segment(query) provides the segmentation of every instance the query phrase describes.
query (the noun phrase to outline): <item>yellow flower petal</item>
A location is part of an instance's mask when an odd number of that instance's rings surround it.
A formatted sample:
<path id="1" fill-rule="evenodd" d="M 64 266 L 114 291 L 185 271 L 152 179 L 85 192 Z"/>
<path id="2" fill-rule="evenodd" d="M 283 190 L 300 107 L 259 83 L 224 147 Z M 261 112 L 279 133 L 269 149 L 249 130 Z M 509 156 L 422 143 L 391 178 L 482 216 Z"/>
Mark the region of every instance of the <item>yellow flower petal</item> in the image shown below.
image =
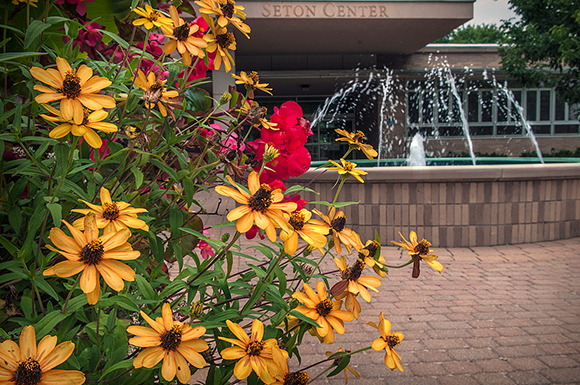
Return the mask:
<path id="1" fill-rule="evenodd" d="M 60 344 L 53 349 L 51 353 L 49 353 L 43 361 L 39 363 L 43 372 L 46 372 L 66 361 L 72 354 L 75 348 L 75 344 L 69 341 L 67 341 Z"/>

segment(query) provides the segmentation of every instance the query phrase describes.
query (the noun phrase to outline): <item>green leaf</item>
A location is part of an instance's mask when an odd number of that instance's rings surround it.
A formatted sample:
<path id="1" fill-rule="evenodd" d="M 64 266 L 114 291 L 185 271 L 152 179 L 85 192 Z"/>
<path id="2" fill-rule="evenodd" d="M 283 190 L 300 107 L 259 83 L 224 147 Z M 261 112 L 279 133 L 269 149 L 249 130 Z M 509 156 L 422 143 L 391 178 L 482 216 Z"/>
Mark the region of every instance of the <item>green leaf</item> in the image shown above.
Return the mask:
<path id="1" fill-rule="evenodd" d="M 339 208 L 347 206 L 352 205 L 360 204 L 360 201 L 356 201 L 358 202 L 336 202 L 334 205 L 334 207 Z M 308 203 L 311 204 L 318 204 L 325 205 L 330 207 L 331 205 L 331 203 L 324 201 L 312 201 Z"/>
<path id="2" fill-rule="evenodd" d="M 73 313 L 68 311 L 67 314 L 61 314 L 59 310 L 55 310 L 49 313 L 38 322 L 37 322 L 35 326 L 36 334 L 38 337 L 42 337 L 50 333 L 53 328 L 60 322 L 65 319 Z"/>
<path id="3" fill-rule="evenodd" d="M 122 47 L 126 49 L 128 49 L 130 44 L 116 34 L 105 30 L 100 30 L 102 33 L 108 36 L 114 40 Z"/>
<path id="4" fill-rule="evenodd" d="M 19 207 L 17 206 L 13 206 L 8 212 L 8 219 L 10 224 L 16 233 L 16 234 L 20 234 L 21 230 L 22 222 L 22 213 Z"/>
<path id="5" fill-rule="evenodd" d="M 302 320 L 315 327 L 320 328 L 321 326 L 313 320 L 307 317 L 303 314 L 295 310 L 291 310 L 289 314 L 301 320 Z"/>
<path id="6" fill-rule="evenodd" d="M 178 180 L 179 182 L 179 178 L 175 171 L 164 163 L 163 163 L 157 159 L 151 159 L 150 162 L 151 163 L 157 167 L 162 171 L 166 173 L 177 182 Z"/>
<path id="7" fill-rule="evenodd" d="M 32 319 L 32 314 L 33 310 L 32 299 L 30 296 L 30 293 L 23 295 L 20 302 L 20 306 L 23 312 L 26 319 Z"/>
<path id="8" fill-rule="evenodd" d="M 28 27 L 26 31 L 24 42 L 24 49 L 28 49 L 34 43 L 40 43 L 39 38 L 43 31 L 51 27 L 51 24 L 43 22 L 39 20 L 33 20 Z"/>
<path id="9" fill-rule="evenodd" d="M 187 201 L 188 207 L 192 205 L 193 201 L 194 192 L 195 190 L 193 181 L 190 178 L 186 177 L 184 178 L 183 178 L 182 182 L 184 189 L 185 196 Z"/>
<path id="10" fill-rule="evenodd" d="M 115 370 L 122 369 L 127 369 L 133 366 L 133 360 L 123 360 L 114 364 L 104 371 L 100 379 L 102 379 L 109 373 Z"/>
<path id="11" fill-rule="evenodd" d="M 338 374 L 343 370 L 349 365 L 351 356 L 349 355 L 345 355 L 347 356 L 344 356 L 338 365 L 332 372 L 328 374 L 328 377 L 330 377 L 334 376 Z"/>
<path id="12" fill-rule="evenodd" d="M 0 244 L 9 252 L 12 257 L 16 258 L 18 254 L 18 248 L 15 246 L 8 240 L 2 236 L 0 234 Z"/>
<path id="13" fill-rule="evenodd" d="M 132 172 L 135 178 L 135 188 L 139 188 L 142 184 L 144 177 L 143 173 L 141 172 L 139 168 L 135 167 L 134 167 L 132 168 L 131 169 L 131 173 Z"/>
<path id="14" fill-rule="evenodd" d="M 0 62 L 6 61 L 14 59 L 26 57 L 31 56 L 37 56 L 46 55 L 46 53 L 30 52 L 7 52 L 9 53 L 4 53 L 0 54 Z"/>
<path id="15" fill-rule="evenodd" d="M 186 101 L 187 109 L 197 112 L 206 112 L 210 110 L 212 106 L 213 102 L 211 97 L 209 93 L 202 89 L 194 87 L 190 87 L 184 92 L 184 96 Z"/>
<path id="16" fill-rule="evenodd" d="M 33 283 L 41 290 L 49 295 L 53 298 L 58 301 L 61 299 L 51 285 L 48 284 L 44 279 L 42 275 L 36 275 L 33 279 Z"/>
<path id="17" fill-rule="evenodd" d="M 137 274 L 135 278 L 135 280 L 138 286 L 141 293 L 146 299 L 151 300 L 155 300 L 157 299 L 157 295 L 152 288 L 149 282 L 142 275 L 138 274 Z"/>
<path id="18" fill-rule="evenodd" d="M 68 169 L 68 158 L 70 149 L 68 145 L 64 143 L 59 143 L 54 146 L 54 150 L 56 161 L 56 175 L 62 177 L 66 176 Z"/>
<path id="19" fill-rule="evenodd" d="M 286 276 L 282 269 L 278 266 L 276 266 L 274 270 L 274 272 L 276 275 L 279 281 L 279 292 L 282 297 L 285 295 L 287 288 L 287 281 Z"/>
<path id="20" fill-rule="evenodd" d="M 56 203 L 47 203 L 46 205 L 47 207 L 50 211 L 53 221 L 55 227 L 59 227 L 60 228 L 62 216 L 62 207 L 60 204 Z"/>

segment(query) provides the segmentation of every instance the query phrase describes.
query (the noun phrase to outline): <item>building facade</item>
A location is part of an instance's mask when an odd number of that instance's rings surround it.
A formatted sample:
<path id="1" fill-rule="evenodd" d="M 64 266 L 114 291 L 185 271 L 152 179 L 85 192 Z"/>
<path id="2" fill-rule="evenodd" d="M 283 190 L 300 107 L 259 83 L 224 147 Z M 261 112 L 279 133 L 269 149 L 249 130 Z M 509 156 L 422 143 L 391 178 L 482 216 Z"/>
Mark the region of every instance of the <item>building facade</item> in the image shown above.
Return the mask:
<path id="1" fill-rule="evenodd" d="M 411 138 L 419 131 L 425 138 L 425 148 L 428 155 L 436 156 L 459 155 L 470 151 L 464 132 L 469 131 L 474 152 L 515 156 L 536 150 L 525 127 L 530 126 L 543 153 L 580 147 L 580 125 L 575 115 L 575 107 L 559 101 L 554 90 L 546 88 L 525 89 L 501 74 L 496 45 L 435 45 L 429 44 L 473 18 L 473 0 L 406 1 L 241 1 L 236 4 L 244 6 L 248 24 L 252 29 L 250 41 L 241 35 L 237 35 L 236 71 L 258 71 L 261 82 L 270 83 L 275 96 L 255 95 L 260 104 L 270 108 L 289 100 L 298 102 L 312 123 L 314 135 L 309 138 L 308 146 L 314 160 L 325 160 L 339 156 L 345 151 L 335 141 L 335 128 L 363 131 L 374 146 L 379 149 L 381 158 L 406 158 Z M 219 97 L 231 80 L 229 74 L 214 73 L 214 96 Z"/>

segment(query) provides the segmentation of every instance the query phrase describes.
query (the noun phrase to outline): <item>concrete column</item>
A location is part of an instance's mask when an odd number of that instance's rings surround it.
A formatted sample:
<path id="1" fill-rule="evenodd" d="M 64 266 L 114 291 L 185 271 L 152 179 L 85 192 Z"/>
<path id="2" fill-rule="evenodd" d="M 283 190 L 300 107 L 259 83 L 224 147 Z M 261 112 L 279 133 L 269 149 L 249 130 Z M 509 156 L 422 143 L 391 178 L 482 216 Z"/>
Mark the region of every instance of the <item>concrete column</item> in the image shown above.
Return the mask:
<path id="1" fill-rule="evenodd" d="M 235 65 L 232 65 L 232 68 L 230 72 L 226 72 L 224 68 L 223 62 L 220 69 L 216 71 L 212 71 L 212 97 L 218 102 L 221 97 L 224 93 L 228 91 L 228 87 L 235 84 L 235 80 L 231 75 L 236 73 Z M 231 56 L 235 61 L 235 51 L 231 51 Z"/>

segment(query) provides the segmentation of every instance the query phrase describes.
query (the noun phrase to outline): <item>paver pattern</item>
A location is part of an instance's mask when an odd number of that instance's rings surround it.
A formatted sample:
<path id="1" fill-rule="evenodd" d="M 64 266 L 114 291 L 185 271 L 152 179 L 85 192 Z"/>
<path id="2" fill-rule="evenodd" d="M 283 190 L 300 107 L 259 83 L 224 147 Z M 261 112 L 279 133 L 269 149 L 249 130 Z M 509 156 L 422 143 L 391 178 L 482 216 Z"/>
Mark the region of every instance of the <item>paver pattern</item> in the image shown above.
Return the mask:
<path id="1" fill-rule="evenodd" d="M 441 248 L 432 246 L 445 268 L 441 275 L 422 262 L 420 278 L 411 279 L 411 268 L 391 269 L 379 288 L 380 293 L 371 292 L 372 301 L 368 304 L 359 298 L 363 309 L 359 319 L 345 324 L 346 334 L 336 336 L 334 345 L 326 345 L 307 334 L 301 347 L 302 365 L 294 359 L 290 362 L 290 370 L 296 370 L 326 358 L 325 353 L 340 348 L 354 350 L 369 346 L 379 333 L 365 323 L 369 321 L 377 323 L 380 311 L 392 322 L 393 331 L 401 331 L 406 337 L 396 349 L 401 356 L 404 372 L 390 371 L 384 363 L 384 352 L 366 351 L 353 357 L 350 363 L 362 376 L 358 379 L 349 374 L 349 384 L 411 384 L 415 385 L 478 384 L 580 384 L 580 237 L 559 241 L 502 246 L 466 248 Z M 409 260 L 399 247 L 385 245 L 381 251 L 389 265 L 399 265 Z M 340 374 L 330 379 L 320 378 L 314 383 L 344 384 L 344 376 Z M 242 235 L 242 249 L 247 254 L 259 240 L 247 241 Z M 227 232 L 235 232 L 234 228 L 223 227 L 212 230 L 212 238 Z M 337 268 L 328 257 L 322 264 L 322 271 L 333 271 Z M 327 367 L 320 365 L 309 370 L 311 379 Z M 339 280 L 338 273 L 328 275 L 331 285 Z M 206 224 L 224 220 L 214 216 L 207 219 Z M 231 202 L 223 202 L 220 212 Z"/>
<path id="2" fill-rule="evenodd" d="M 380 288 L 380 294 L 372 293 L 373 299 L 369 305 L 361 301 L 363 311 L 358 322 L 347 323 L 345 335 L 337 337 L 333 345 L 327 346 L 312 338 L 304 349 L 303 362 L 308 364 L 323 359 L 324 352 L 342 348 L 354 350 L 368 346 L 379 334 L 365 322 L 371 321 L 377 322 L 380 311 L 391 321 L 394 331 L 402 331 L 406 338 L 396 349 L 401 356 L 404 372 L 390 371 L 383 362 L 384 353 L 370 350 L 354 356 L 350 364 L 361 374 L 360 380 L 350 376 L 349 383 L 358 384 L 569 384 L 580 384 L 580 251 L 580 237 L 562 241 L 494 247 L 435 249 L 440 261 L 445 267 L 441 275 L 423 264 L 420 278 L 412 280 L 410 268 L 392 269 Z M 382 252 L 390 265 L 401 258 L 399 248 L 385 247 Z M 344 377 L 339 375 L 334 378 L 319 381 L 334 384 L 344 383 Z M 323 369 L 311 369 L 313 376 Z"/>

